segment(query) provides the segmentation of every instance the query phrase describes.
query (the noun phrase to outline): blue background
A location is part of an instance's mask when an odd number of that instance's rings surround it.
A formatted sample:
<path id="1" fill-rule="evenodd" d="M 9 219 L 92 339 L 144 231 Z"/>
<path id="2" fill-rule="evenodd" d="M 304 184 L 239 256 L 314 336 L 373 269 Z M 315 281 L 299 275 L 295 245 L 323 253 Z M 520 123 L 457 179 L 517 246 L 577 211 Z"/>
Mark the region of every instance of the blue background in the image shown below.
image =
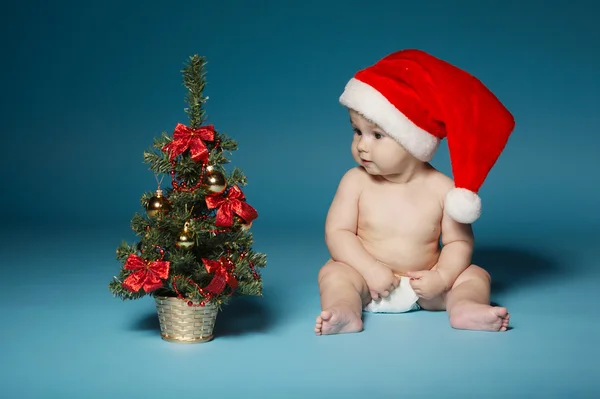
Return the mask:
<path id="1" fill-rule="evenodd" d="M 598 302 L 599 185 L 600 33 L 597 22 L 600 7 L 593 1 L 267 1 L 220 1 L 188 2 L 13 2 L 3 6 L 0 27 L 2 39 L 0 130 L 2 134 L 2 277 L 0 304 L 4 326 L 0 332 L 0 391 L 11 397 L 159 397 L 182 394 L 263 397 L 356 397 L 370 392 L 374 397 L 458 395 L 531 397 L 535 395 L 587 397 L 599 393 Z M 367 316 L 364 333 L 329 337 L 312 336 L 314 320 L 320 309 L 315 275 L 328 256 L 322 234 L 325 215 L 341 175 L 352 165 L 348 116 L 337 100 L 347 80 L 359 69 L 400 48 L 420 48 L 465 69 L 480 78 L 512 110 L 518 126 L 481 191 L 485 213 L 474 226 L 478 238 L 475 262 L 488 269 L 495 280 L 493 299 L 510 309 L 514 328 L 505 335 L 451 330 L 444 313 Z M 111 296 L 106 286 L 119 267 L 113 253 L 121 239 L 133 239 L 129 224 L 143 192 L 157 187 L 153 175 L 142 162 L 142 154 L 156 136 L 187 120 L 180 70 L 189 55 L 196 53 L 208 57 L 207 111 L 210 123 L 239 142 L 231 164 L 242 168 L 250 182 L 243 191 L 261 216 L 254 224 L 255 249 L 268 254 L 264 297 L 239 299 L 218 316 L 215 340 L 205 345 L 181 346 L 161 341 L 152 299 L 123 303 Z M 450 175 L 448 152 L 444 142 L 432 163 Z"/>

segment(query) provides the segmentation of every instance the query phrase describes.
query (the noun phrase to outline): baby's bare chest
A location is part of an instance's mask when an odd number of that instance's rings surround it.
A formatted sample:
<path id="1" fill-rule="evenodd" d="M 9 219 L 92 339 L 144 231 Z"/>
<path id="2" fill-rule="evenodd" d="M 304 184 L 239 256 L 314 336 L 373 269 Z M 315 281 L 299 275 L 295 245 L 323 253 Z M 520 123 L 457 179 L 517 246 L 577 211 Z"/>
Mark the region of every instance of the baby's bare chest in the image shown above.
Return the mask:
<path id="1" fill-rule="evenodd" d="M 404 235 L 409 234 L 426 235 L 439 234 L 439 230 L 442 216 L 441 200 L 426 189 L 384 189 L 375 187 L 362 192 L 359 202 L 359 229 L 385 235 Z"/>

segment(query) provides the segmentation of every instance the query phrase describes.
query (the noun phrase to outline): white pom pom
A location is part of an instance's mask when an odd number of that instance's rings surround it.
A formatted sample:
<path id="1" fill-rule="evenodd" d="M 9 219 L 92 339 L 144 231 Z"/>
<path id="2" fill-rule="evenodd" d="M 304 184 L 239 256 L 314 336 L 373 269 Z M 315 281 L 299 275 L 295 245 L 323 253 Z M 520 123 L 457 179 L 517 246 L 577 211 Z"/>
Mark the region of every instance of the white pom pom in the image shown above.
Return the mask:
<path id="1" fill-rule="evenodd" d="M 462 188 L 453 188 L 446 194 L 445 203 L 445 209 L 451 218 L 460 223 L 471 224 L 479 218 L 481 213 L 481 199 L 477 194 L 469 190 Z"/>

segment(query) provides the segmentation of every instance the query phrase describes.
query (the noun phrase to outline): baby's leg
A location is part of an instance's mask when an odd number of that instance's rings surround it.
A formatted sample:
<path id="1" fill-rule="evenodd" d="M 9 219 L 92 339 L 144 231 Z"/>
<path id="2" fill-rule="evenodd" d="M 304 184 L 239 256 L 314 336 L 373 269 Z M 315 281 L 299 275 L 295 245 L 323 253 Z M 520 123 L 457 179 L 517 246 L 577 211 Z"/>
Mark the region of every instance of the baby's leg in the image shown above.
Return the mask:
<path id="1" fill-rule="evenodd" d="M 437 310 L 446 309 L 450 319 L 450 323 L 453 328 L 459 329 L 493 331 L 507 331 L 510 316 L 506 308 L 490 306 L 490 286 L 491 280 L 489 274 L 483 269 L 475 265 L 470 265 L 457 279 L 452 288 L 445 296 L 428 301 L 420 300 L 421 305 L 424 309 Z"/>
<path id="2" fill-rule="evenodd" d="M 362 313 L 363 307 L 370 298 L 368 288 L 363 278 L 358 272 L 348 265 L 330 260 L 321 268 L 318 278 L 322 311 L 316 320 L 315 332 L 317 335 L 343 333 L 358 332 L 362 330 Z"/>
<path id="3" fill-rule="evenodd" d="M 475 265 L 471 265 L 459 277 L 446 297 L 446 307 L 452 327 L 458 329 L 493 331 L 507 331 L 510 316 L 506 308 L 500 307 L 490 306 L 490 291 L 491 279 L 488 273 L 483 269 Z"/>

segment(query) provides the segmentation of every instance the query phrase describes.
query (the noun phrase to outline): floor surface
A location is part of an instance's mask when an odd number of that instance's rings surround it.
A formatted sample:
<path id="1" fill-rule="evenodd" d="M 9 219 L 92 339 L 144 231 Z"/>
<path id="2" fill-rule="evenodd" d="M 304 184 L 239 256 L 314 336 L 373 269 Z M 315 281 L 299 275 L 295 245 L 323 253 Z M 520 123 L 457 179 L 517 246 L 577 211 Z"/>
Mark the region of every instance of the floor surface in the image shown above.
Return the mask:
<path id="1" fill-rule="evenodd" d="M 258 397 L 339 398 L 448 397 L 594 397 L 599 394 L 600 338 L 597 242 L 588 235 L 545 234 L 486 237 L 478 241 L 475 262 L 487 268 L 494 278 L 492 300 L 510 309 L 512 330 L 501 334 L 452 330 L 444 312 L 420 312 L 398 315 L 366 315 L 363 333 L 316 337 L 313 333 L 314 321 L 320 307 L 315 275 L 328 256 L 319 230 L 287 232 L 260 227 L 255 228 L 255 249 L 267 253 L 269 265 L 264 271 L 264 297 L 236 299 L 218 315 L 213 342 L 193 345 L 174 344 L 161 340 L 153 299 L 124 302 L 112 297 L 106 286 L 120 265 L 114 260 L 114 250 L 124 235 L 123 231 L 96 231 L 36 232 L 45 239 L 32 243 L 25 232 L 6 231 L 2 234 L 4 287 L 0 295 L 0 306 L 4 327 L 0 332 L 0 391 L 5 398 L 71 398 Z"/>

